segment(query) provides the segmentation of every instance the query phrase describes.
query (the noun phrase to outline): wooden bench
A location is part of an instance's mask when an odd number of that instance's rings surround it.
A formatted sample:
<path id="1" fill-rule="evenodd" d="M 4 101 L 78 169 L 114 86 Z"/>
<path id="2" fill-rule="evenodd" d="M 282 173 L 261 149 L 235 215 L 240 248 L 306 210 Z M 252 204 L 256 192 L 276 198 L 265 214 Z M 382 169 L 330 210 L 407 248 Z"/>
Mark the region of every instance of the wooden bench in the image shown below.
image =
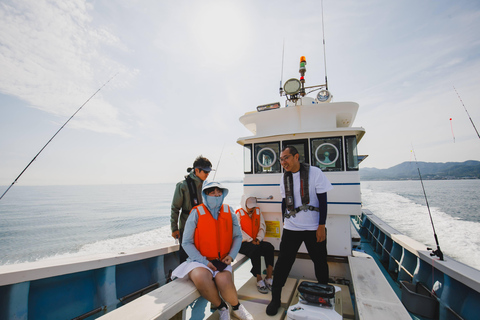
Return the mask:
<path id="1" fill-rule="evenodd" d="M 176 279 L 145 295 L 129 303 L 106 314 L 98 319 L 104 320 L 108 320 L 153 319 L 170 319 L 185 309 L 200 296 L 200 294 L 191 280 L 180 279 Z M 237 269 L 245 262 L 249 260 L 249 258 L 239 253 L 232 265 L 233 270 Z"/>
<path id="2" fill-rule="evenodd" d="M 352 256 L 348 257 L 354 293 L 355 293 L 356 307 L 359 320 L 381 320 L 385 319 L 400 320 L 411 320 L 411 317 L 391 287 L 373 258 L 366 254 L 354 251 Z"/>

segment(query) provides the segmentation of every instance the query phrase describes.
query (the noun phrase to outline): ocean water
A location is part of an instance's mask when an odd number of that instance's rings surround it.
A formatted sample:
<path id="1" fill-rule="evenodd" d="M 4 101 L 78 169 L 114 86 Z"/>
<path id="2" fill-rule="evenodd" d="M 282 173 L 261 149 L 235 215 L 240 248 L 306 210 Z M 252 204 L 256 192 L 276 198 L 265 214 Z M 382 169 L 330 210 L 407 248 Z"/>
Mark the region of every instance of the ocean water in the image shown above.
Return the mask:
<path id="1" fill-rule="evenodd" d="M 480 180 L 427 180 L 423 182 L 434 226 L 442 252 L 446 255 L 480 270 Z M 407 235 L 414 239 L 431 247 L 436 248 L 433 230 L 420 180 L 416 181 L 366 181 L 361 183 L 363 207 L 369 209 L 387 223 L 402 233 Z"/>
<path id="2" fill-rule="evenodd" d="M 119 252 L 132 248 L 174 242 L 170 229 L 170 206 L 175 184 L 161 184 L 135 185 L 67 186 L 44 186 L 38 187 L 14 186 L 0 202 L 0 265 L 54 258 L 108 252 Z M 424 181 L 429 204 L 442 251 L 447 255 L 480 270 L 480 180 L 429 181 Z M 399 231 L 421 242 L 431 246 L 435 244 L 431 225 L 420 181 L 369 181 L 361 183 L 363 205 Z M 238 208 L 243 191 L 243 183 L 224 183 L 230 192 L 225 201 L 233 207 Z"/>
<path id="3" fill-rule="evenodd" d="M 0 202 L 0 265 L 34 261 L 42 259 L 93 254 L 107 252 L 120 252 L 130 248 L 155 245 L 162 243 L 175 243 L 170 231 L 170 207 L 176 183 L 166 184 L 123 185 L 71 186 L 14 186 Z M 243 183 L 223 183 L 230 190 L 225 202 L 230 204 L 235 208 L 240 201 L 243 191 Z"/>

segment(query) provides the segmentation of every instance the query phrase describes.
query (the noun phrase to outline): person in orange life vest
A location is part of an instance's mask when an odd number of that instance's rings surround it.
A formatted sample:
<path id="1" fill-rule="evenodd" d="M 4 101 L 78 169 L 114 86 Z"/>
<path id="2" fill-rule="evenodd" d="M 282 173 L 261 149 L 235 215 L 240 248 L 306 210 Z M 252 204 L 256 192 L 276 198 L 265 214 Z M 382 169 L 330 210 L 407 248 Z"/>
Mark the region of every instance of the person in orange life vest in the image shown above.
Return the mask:
<path id="1" fill-rule="evenodd" d="M 274 259 L 274 248 L 272 244 L 263 240 L 265 236 L 266 227 L 265 222 L 260 210 L 257 206 L 256 199 L 255 197 L 249 197 L 244 201 L 242 201 L 242 208 L 238 209 L 236 213 L 242 229 L 242 237 L 243 241 L 239 252 L 249 257 L 252 263 L 252 268 L 250 271 L 257 279 L 257 290 L 262 293 L 266 294 L 271 288 L 273 282 L 272 278 Z M 261 271 L 261 256 L 264 256 L 267 274 L 266 275 L 265 282 L 262 278 Z"/>
<path id="2" fill-rule="evenodd" d="M 203 203 L 192 209 L 186 222 L 182 241 L 182 245 L 188 256 L 187 260 L 177 267 L 171 275 L 175 278 L 190 278 L 202 296 L 218 309 L 220 319 L 230 319 L 230 311 L 225 301 L 231 305 L 235 316 L 240 319 L 253 320 L 252 316 L 239 301 L 232 276 L 232 268 L 231 264 L 237 255 L 241 245 L 242 237 L 240 226 L 232 208 L 222 202 L 228 193 L 228 189 L 223 187 L 220 183 L 205 181 L 202 187 Z"/>

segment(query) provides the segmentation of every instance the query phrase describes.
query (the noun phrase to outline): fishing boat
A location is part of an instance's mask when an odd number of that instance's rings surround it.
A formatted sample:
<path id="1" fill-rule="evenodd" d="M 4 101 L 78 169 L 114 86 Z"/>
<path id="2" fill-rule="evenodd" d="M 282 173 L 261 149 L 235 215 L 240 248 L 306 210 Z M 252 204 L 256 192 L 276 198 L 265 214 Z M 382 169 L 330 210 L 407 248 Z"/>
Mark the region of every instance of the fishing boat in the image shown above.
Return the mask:
<path id="1" fill-rule="evenodd" d="M 272 295 L 259 293 L 256 288 L 256 278 L 250 277 L 250 260 L 239 253 L 233 264 L 233 273 L 240 301 L 256 319 L 478 319 L 480 314 L 480 271 L 441 254 L 440 248 L 433 250 L 395 230 L 362 206 L 359 170 L 359 164 L 366 157 L 358 154 L 358 146 L 365 133 L 365 128 L 353 126 L 360 105 L 354 102 L 333 102 L 327 83 L 309 87 L 305 85 L 306 58 L 302 57 L 300 63 L 300 77 L 289 79 L 280 89 L 280 94 L 287 98 L 283 105 L 279 102 L 262 105 L 240 117 L 240 121 L 253 135 L 236 140 L 244 149 L 244 195 L 255 196 L 267 224 L 266 240 L 279 249 L 283 225 L 281 209 L 280 182 L 282 171 L 279 159 L 282 146 L 294 145 L 300 153 L 300 160 L 321 169 L 335 188 L 328 192 L 327 244 L 330 281 L 336 290 L 333 296 L 326 297 L 326 305 L 310 304 L 297 290 L 303 281 L 315 281 L 313 265 L 303 244 L 282 293 L 282 305 L 276 316 L 266 316 L 265 309 Z M 153 319 L 218 318 L 217 312 L 210 309 L 190 280 L 170 279 L 171 272 L 179 263 L 177 243 L 155 247 L 132 249 L 123 252 L 57 259 L 10 265 L 0 266 L 0 319 Z"/>

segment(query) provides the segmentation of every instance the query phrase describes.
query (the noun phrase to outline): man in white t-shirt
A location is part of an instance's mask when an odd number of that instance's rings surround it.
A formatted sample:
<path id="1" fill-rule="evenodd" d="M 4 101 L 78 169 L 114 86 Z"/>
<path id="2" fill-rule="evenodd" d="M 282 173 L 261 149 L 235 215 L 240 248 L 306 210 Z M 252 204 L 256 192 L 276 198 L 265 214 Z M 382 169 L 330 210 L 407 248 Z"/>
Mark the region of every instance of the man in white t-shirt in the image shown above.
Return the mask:
<path id="1" fill-rule="evenodd" d="M 292 146 L 285 146 L 281 153 L 280 160 L 285 172 L 282 176 L 280 184 L 282 199 L 282 211 L 284 219 L 284 223 L 279 255 L 274 270 L 274 278 L 272 288 L 272 299 L 266 309 L 267 315 L 275 315 L 281 303 L 281 292 L 292 267 L 301 244 L 304 243 L 314 264 L 316 278 L 319 283 L 327 284 L 329 275 L 328 271 L 326 241 L 326 231 L 325 227 L 327 212 L 327 192 L 333 188 L 323 172 L 319 168 L 299 162 L 299 154 L 296 148 Z"/>

